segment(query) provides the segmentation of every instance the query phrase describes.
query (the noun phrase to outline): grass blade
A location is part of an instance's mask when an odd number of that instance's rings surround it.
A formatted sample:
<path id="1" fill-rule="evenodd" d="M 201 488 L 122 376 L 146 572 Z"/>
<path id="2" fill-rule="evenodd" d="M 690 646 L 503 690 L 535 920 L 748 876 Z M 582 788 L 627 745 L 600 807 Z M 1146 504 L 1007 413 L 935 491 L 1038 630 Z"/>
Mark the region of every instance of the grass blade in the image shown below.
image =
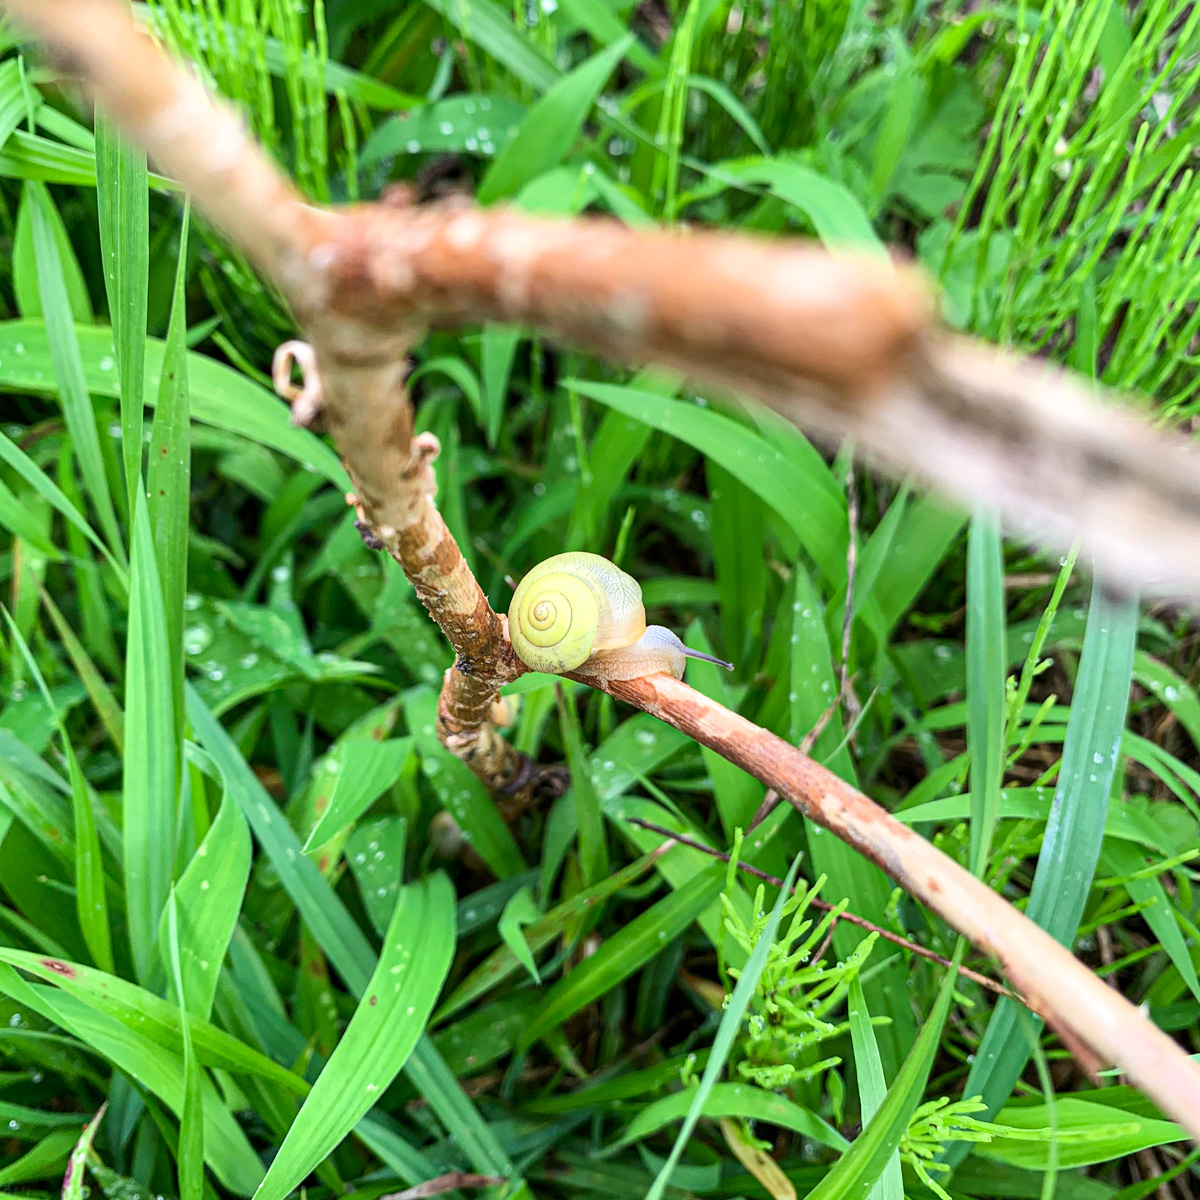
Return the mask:
<path id="1" fill-rule="evenodd" d="M 518 1047 L 524 1049 L 625 979 L 681 934 L 719 895 L 725 880 L 725 871 L 720 865 L 696 873 L 693 878 L 630 922 L 601 944 L 600 948 L 550 988 L 542 1004 L 518 1039 Z"/>
<path id="2" fill-rule="evenodd" d="M 953 959 L 953 968 L 947 972 L 933 1009 L 903 1065 L 876 1114 L 847 1152 L 809 1195 L 807 1200 L 849 1200 L 853 1197 L 865 1197 L 882 1176 L 922 1098 L 954 994 L 957 972 L 966 944 L 960 940 Z"/>
<path id="3" fill-rule="evenodd" d="M 191 472 L 191 437 L 187 366 L 185 291 L 190 210 L 185 206 L 181 226 L 179 255 L 168 327 L 158 385 L 158 398 L 152 426 L 147 471 L 147 489 L 156 556 L 162 582 L 167 641 L 170 660 L 173 703 L 177 726 L 182 728 L 183 708 L 184 652 L 183 648 L 184 602 L 187 586 L 188 527 Z"/>
<path id="4" fill-rule="evenodd" d="M 413 738 L 399 738 L 380 742 L 368 741 L 346 743 L 341 749 L 340 764 L 333 787 L 319 819 L 307 837 L 304 847 L 306 852 L 322 845 L 358 819 L 383 792 L 394 784 L 412 755 Z"/>
<path id="5" fill-rule="evenodd" d="M 353 993 L 360 998 L 365 994 L 376 957 L 362 932 L 311 860 L 303 854 L 298 838 L 242 757 L 236 745 L 189 684 L 185 690 L 189 720 L 224 776 L 225 784 L 242 810 L 308 928 Z M 475 1147 L 471 1162 L 478 1171 L 509 1175 L 513 1168 L 494 1136 L 427 1036 L 422 1036 L 404 1069 L 462 1148 Z"/>
<path id="6" fill-rule="evenodd" d="M 208 833 L 172 891 L 177 931 L 171 936 L 176 948 L 171 950 L 165 929 L 159 929 L 164 962 L 179 961 L 178 971 L 188 1003 L 188 1011 L 203 1021 L 210 1017 L 220 971 L 240 913 L 252 861 L 252 844 L 246 822 L 234 799 L 226 793 Z"/>
<path id="7" fill-rule="evenodd" d="M 606 81 L 633 42 L 632 35 L 627 35 L 594 55 L 554 84 L 524 117 L 514 138 L 499 153 L 479 185 L 477 196 L 480 203 L 489 204 L 515 195 L 523 185 L 543 174 L 562 161 L 579 135 L 582 126 Z"/>
<path id="8" fill-rule="evenodd" d="M 1099 580 L 1094 586 L 1057 787 L 1026 913 L 1065 946 L 1073 941 L 1100 854 L 1108 805 L 1114 779 L 1129 696 L 1138 617 L 1136 601 L 1130 598 L 1114 599 Z M 968 1077 L 964 1095 L 981 1095 L 993 1115 L 1005 1102 L 1028 1059 L 1029 1043 L 1017 1026 L 1025 1013 L 1003 997 L 995 1008 Z M 960 1161 L 968 1148 L 960 1142 L 950 1149 L 949 1162 Z"/>
<path id="9" fill-rule="evenodd" d="M 204 1189 L 203 1164 L 204 1158 L 201 1071 L 194 1054 L 188 1010 L 187 993 L 180 963 L 179 926 L 178 908 L 175 893 L 172 889 L 165 913 L 167 952 L 166 958 L 178 1001 L 183 1057 L 183 1097 L 176 1159 L 180 1200 L 202 1200 Z"/>
<path id="10" fill-rule="evenodd" d="M 86 689 L 96 711 L 118 751 L 123 753 L 123 715 L 113 693 L 84 647 L 51 598 L 48 592 L 42 587 L 40 594 L 42 602 L 80 680 Z"/>
<path id="11" fill-rule="evenodd" d="M 584 886 L 592 886 L 609 874 L 609 859 L 607 843 L 605 839 L 605 823 L 590 765 L 583 743 L 578 714 L 573 702 L 565 698 L 560 687 L 557 694 L 560 719 L 564 743 L 566 747 L 571 780 L 571 799 L 574 807 L 578 836 L 580 865 Z"/>
<path id="12" fill-rule="evenodd" d="M 135 499 L 129 622 L 126 665 L 125 721 L 126 746 L 123 788 L 123 824 L 126 861 L 140 868 L 129 872 L 126 881 L 126 904 L 131 950 L 139 979 L 147 982 L 156 959 L 156 933 L 169 889 L 174 858 L 177 797 L 177 738 L 171 692 L 171 662 L 161 588 L 145 498 L 139 494 Z"/>
<path id="13" fill-rule="evenodd" d="M 850 1030 L 860 1098 L 862 1125 L 868 1126 L 882 1106 L 887 1094 L 887 1085 L 870 1015 L 860 978 L 856 972 L 850 979 L 848 1001 Z M 893 1152 L 877 1181 L 873 1185 L 867 1200 L 904 1200 L 902 1173 L 899 1157 Z"/>
<path id="14" fill-rule="evenodd" d="M 62 1186 L 62 1200 L 84 1200 L 84 1174 L 98 1128 L 107 1108 L 106 1101 L 84 1128 L 69 1158 Z"/>
<path id="15" fill-rule="evenodd" d="M 124 139 L 107 119 L 97 119 L 96 159 L 98 208 L 105 283 L 116 350 L 117 371 L 121 386 L 120 403 L 123 461 L 129 513 L 133 513 L 142 473 L 142 438 L 145 386 L 146 330 L 148 299 L 149 241 L 149 181 L 144 151 Z"/>
<path id="16" fill-rule="evenodd" d="M 124 562 L 124 550 L 105 471 L 94 413 L 88 392 L 76 329 L 70 308 L 63 268 L 55 238 L 49 194 L 43 184 L 30 184 L 30 191 L 33 234 L 39 289 L 45 320 L 45 339 L 65 418 L 86 488 L 95 508 L 110 551 L 118 561 Z"/>
<path id="17" fill-rule="evenodd" d="M 797 471 L 797 462 L 787 459 L 759 435 L 730 418 L 707 409 L 642 390 L 575 379 L 564 381 L 564 386 L 688 443 L 746 484 L 788 523 L 828 580 L 835 586 L 844 583 L 846 542 L 848 534 L 845 500 L 828 489 L 828 469 L 818 457 L 805 464 L 809 471 Z"/>
<path id="18" fill-rule="evenodd" d="M 56 723 L 67 762 L 72 795 L 76 910 L 85 942 L 94 962 L 103 970 L 111 972 L 113 968 L 112 946 L 101 848 L 89 789 L 60 711 L 28 646 L 8 611 L 4 608 L 3 613 L 15 643 L 48 708 Z"/>
<path id="19" fill-rule="evenodd" d="M 991 514 L 978 513 L 971 522 L 968 542 L 966 640 L 967 669 L 968 741 L 971 757 L 971 778 L 970 865 L 975 875 L 984 875 L 998 810 L 1005 755 L 1006 698 L 1006 664 L 1003 550 L 998 522 Z"/>
<path id="20" fill-rule="evenodd" d="M 448 971 L 454 947 L 454 892 L 447 878 L 440 873 L 402 889 L 389 926 L 382 951 L 364 997 L 283 1142 L 256 1194 L 256 1200 L 282 1200 L 328 1155 L 383 1094 L 416 1045 Z"/>
<path id="21" fill-rule="evenodd" d="M 157 1096 L 178 1116 L 183 1107 L 183 1084 L 182 1063 L 178 1056 L 154 1044 L 111 1015 L 91 1009 L 77 998 L 48 987 L 29 985 L 11 967 L 0 968 L 0 990 L 74 1036 Z M 210 1083 L 204 1081 L 202 1097 L 206 1158 L 218 1181 L 237 1195 L 249 1196 L 262 1178 L 262 1167 L 247 1138 Z"/>

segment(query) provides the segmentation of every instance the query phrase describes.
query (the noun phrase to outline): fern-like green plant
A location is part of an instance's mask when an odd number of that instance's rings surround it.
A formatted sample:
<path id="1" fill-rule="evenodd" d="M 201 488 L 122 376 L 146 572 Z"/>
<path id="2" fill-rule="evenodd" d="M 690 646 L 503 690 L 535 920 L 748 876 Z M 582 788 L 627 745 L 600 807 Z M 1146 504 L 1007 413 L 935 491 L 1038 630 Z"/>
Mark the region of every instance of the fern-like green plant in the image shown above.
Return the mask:
<path id="1" fill-rule="evenodd" d="M 817 1047 L 845 1032 L 846 1024 L 832 1018 L 845 1001 L 851 980 L 857 976 L 872 950 L 878 935 L 867 935 L 846 960 L 829 965 L 812 959 L 846 906 L 840 903 L 814 922 L 807 914 L 824 881 L 823 877 L 810 887 L 799 885 L 782 910 L 787 929 L 772 945 L 747 1012 L 744 1030 L 730 1057 L 731 1072 L 766 1089 L 784 1089 L 833 1071 L 842 1061 L 839 1056 L 817 1057 Z M 755 945 L 769 917 L 764 905 L 764 888 L 760 884 L 753 899 L 753 915 L 749 924 L 740 916 L 727 891 L 721 898 L 725 916 L 725 928 L 747 953 Z M 736 979 L 738 971 L 730 967 L 727 973 Z M 840 1078 L 833 1089 L 841 1095 Z"/>

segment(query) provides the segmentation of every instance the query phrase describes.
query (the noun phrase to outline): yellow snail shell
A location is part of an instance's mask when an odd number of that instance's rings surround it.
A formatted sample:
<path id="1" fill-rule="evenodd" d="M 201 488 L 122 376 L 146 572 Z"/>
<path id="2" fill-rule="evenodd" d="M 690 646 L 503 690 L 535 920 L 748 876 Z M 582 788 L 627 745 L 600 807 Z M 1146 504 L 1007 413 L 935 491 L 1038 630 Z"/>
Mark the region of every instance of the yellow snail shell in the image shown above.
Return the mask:
<path id="1" fill-rule="evenodd" d="M 583 552 L 570 552 L 551 557 L 534 567 L 519 583 L 509 609 L 509 634 L 518 657 L 533 670 L 556 674 L 574 672 L 604 680 L 627 680 L 662 672 L 682 680 L 686 657 L 700 658 L 731 668 L 728 664 L 687 649 L 675 634 L 662 626 L 646 626 L 640 586 L 632 577 L 601 556 Z"/>

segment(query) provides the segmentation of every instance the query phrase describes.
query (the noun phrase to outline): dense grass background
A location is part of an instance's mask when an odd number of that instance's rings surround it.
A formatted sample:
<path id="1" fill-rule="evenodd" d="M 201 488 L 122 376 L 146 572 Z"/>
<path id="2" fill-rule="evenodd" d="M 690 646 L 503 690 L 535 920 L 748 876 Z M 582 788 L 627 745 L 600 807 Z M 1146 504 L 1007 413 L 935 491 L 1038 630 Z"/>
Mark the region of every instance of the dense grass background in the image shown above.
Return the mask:
<path id="1" fill-rule="evenodd" d="M 571 764 L 571 794 L 506 826 L 478 782 L 432 736 L 436 689 L 450 654 L 397 568 L 361 544 L 335 452 L 290 424 L 263 376 L 275 345 L 294 331 L 285 308 L 102 123 L 97 128 L 10 31 L 0 60 L 0 577 L 5 590 L 0 701 L 0 1189 L 82 1197 L 85 1174 L 110 1197 L 386 1193 L 458 1168 L 502 1176 L 538 1195 L 777 1197 L 1057 1196 L 1071 1200 L 1198 1194 L 1182 1133 L 1116 1077 L 1090 1082 L 1023 1008 L 841 922 L 685 847 L 646 857 L 663 840 L 630 819 L 671 827 L 782 878 L 791 869 L 823 898 L 949 957 L 954 936 L 856 855 L 784 806 L 742 844 L 764 789 L 720 758 L 602 696 L 533 676 L 514 687 L 512 739 L 532 757 Z M 942 281 L 947 321 L 1153 397 L 1159 419 L 1187 427 L 1196 414 L 1200 188 L 1194 180 L 1200 9 L 1181 0 L 976 7 L 755 0 L 541 0 L 508 8 L 494 0 L 157 0 L 134 10 L 197 62 L 315 201 L 373 199 L 391 179 L 554 213 L 603 211 L 631 224 L 686 220 L 873 250 L 898 243 Z M 797 742 L 850 684 L 812 751 L 974 870 L 1077 952 L 1191 1050 L 1200 1049 L 1200 898 L 1193 887 L 1200 821 L 1198 662 L 1190 617 L 1090 588 L 1086 561 L 1048 562 L 1000 539 L 999 531 L 817 448 L 772 415 L 688 392 L 662 372 L 627 373 L 511 328 L 490 326 L 423 342 L 411 378 L 420 424 L 440 436 L 439 495 L 447 520 L 497 608 L 508 608 L 510 577 L 564 547 L 603 552 L 642 580 L 650 615 L 737 664 L 732 676 L 693 662 L 692 684 Z M 847 546 L 858 549 L 848 604 Z"/>

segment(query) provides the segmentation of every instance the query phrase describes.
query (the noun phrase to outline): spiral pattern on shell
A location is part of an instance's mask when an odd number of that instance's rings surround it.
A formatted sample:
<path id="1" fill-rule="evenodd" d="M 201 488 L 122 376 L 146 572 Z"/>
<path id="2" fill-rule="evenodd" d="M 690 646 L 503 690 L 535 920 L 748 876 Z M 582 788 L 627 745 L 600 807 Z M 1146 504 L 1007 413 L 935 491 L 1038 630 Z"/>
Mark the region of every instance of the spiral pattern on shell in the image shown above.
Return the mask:
<path id="1" fill-rule="evenodd" d="M 559 675 L 580 668 L 598 653 L 628 646 L 642 636 L 646 629 L 640 586 L 632 577 L 601 556 L 585 552 L 568 552 L 553 556 L 532 568 L 518 585 L 509 610 L 509 632 L 514 649 L 523 662 L 533 669 Z"/>
<path id="2" fill-rule="evenodd" d="M 586 580 L 565 571 L 539 571 L 535 569 L 522 582 L 514 595 L 509 614 L 510 636 L 515 650 L 524 663 L 537 670 L 558 674 L 578 668 L 590 656 L 598 628 L 600 601 Z"/>

